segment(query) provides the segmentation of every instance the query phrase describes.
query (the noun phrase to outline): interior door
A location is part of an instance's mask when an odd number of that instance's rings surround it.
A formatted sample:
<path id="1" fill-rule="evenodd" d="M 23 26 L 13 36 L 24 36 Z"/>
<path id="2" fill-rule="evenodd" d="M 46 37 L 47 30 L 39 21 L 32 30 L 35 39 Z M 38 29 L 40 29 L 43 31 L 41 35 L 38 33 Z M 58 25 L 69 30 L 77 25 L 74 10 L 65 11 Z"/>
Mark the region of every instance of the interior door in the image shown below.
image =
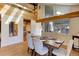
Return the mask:
<path id="1" fill-rule="evenodd" d="M 28 32 L 30 32 L 30 24 L 31 24 L 30 20 L 28 20 L 24 19 L 23 23 L 24 23 L 23 29 L 25 30 L 23 30 L 24 34 L 24 41 L 26 41 Z"/>
<path id="2" fill-rule="evenodd" d="M 0 48 L 1 46 L 1 14 L 0 16 Z"/>

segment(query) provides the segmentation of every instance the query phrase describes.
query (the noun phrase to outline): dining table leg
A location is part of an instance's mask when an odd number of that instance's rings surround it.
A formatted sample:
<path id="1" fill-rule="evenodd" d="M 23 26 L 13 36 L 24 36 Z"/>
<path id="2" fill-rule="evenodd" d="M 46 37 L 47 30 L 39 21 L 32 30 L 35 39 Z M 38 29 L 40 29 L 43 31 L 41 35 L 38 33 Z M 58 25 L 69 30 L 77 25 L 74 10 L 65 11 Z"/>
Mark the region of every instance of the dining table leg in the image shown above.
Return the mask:
<path id="1" fill-rule="evenodd" d="M 52 56 L 52 51 L 54 49 L 50 46 L 48 46 L 49 51 L 48 52 L 48 56 Z"/>

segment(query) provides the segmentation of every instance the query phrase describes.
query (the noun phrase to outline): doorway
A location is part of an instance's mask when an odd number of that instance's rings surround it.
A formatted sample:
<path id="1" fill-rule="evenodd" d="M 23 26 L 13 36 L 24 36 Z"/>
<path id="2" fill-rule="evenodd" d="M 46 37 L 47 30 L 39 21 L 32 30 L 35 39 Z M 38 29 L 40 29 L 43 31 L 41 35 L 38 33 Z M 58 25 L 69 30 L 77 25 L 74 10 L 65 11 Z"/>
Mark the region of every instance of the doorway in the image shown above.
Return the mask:
<path id="1" fill-rule="evenodd" d="M 27 35 L 29 31 L 30 33 L 30 30 L 31 20 L 27 19 L 24 19 L 23 22 L 24 26 L 23 27 L 24 31 L 23 29 L 23 38 L 24 36 L 23 40 L 26 41 L 27 39 Z"/>

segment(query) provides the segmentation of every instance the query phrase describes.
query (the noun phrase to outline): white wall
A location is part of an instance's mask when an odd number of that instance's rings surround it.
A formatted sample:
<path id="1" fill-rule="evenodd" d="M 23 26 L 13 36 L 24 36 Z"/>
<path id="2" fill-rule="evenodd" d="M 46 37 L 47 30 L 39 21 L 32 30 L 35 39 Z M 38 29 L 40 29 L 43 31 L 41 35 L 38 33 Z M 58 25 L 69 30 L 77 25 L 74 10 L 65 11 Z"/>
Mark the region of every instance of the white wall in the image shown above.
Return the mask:
<path id="1" fill-rule="evenodd" d="M 31 31 L 32 35 L 37 36 L 41 36 L 42 32 L 41 33 L 42 30 L 41 23 L 37 23 L 33 20 L 31 20 Z"/>
<path id="2" fill-rule="evenodd" d="M 23 40 L 23 19 L 20 20 L 18 24 L 18 35 L 17 36 L 9 37 L 9 25 L 4 23 L 6 22 L 6 21 L 8 17 L 6 14 L 1 20 L 2 21 L 1 26 L 1 47 L 2 47 L 13 44 L 22 42 Z"/>

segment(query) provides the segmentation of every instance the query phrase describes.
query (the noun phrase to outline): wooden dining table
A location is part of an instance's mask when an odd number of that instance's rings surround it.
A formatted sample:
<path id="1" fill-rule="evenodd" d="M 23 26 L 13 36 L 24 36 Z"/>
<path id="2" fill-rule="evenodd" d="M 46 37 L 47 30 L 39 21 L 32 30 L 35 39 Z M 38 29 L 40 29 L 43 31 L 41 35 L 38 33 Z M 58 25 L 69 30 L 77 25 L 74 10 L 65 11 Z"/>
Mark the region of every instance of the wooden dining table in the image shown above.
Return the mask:
<path id="1" fill-rule="evenodd" d="M 47 45 L 49 52 L 48 50 L 48 55 L 51 56 L 52 56 L 52 52 L 54 48 L 57 48 L 58 49 L 63 45 L 64 41 L 62 40 L 57 40 L 56 38 L 52 38 L 51 36 L 51 38 L 47 37 L 46 39 L 44 38 L 42 38 L 38 36 L 32 36 L 32 38 L 37 38 L 41 39 L 41 40 L 46 47 Z"/>
<path id="2" fill-rule="evenodd" d="M 54 48 L 57 48 L 58 49 L 63 45 L 64 41 L 58 40 L 42 40 L 44 45 L 48 47 L 49 50 L 48 53 L 49 56 L 52 56 L 52 52 Z"/>

